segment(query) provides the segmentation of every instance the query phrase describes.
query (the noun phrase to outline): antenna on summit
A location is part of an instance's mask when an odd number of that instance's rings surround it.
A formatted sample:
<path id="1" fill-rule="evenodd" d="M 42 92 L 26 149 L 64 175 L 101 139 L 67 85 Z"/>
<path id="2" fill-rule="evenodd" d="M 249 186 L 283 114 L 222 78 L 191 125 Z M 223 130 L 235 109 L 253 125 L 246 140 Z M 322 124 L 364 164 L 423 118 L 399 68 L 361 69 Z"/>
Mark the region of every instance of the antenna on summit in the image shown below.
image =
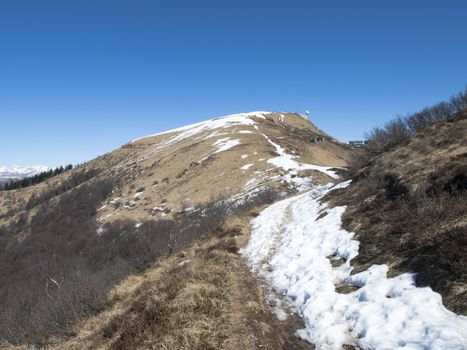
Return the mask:
<path id="1" fill-rule="evenodd" d="M 309 119 L 310 111 L 308 110 L 306 110 L 305 113 L 307 119 Z"/>

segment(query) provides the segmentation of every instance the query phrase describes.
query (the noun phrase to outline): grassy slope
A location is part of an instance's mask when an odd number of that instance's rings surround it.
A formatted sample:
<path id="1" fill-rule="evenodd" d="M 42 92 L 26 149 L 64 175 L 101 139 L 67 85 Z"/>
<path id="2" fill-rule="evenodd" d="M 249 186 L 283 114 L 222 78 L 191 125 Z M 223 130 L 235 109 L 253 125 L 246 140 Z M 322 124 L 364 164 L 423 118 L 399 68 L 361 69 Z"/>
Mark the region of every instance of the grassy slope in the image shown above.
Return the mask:
<path id="1" fill-rule="evenodd" d="M 115 302 L 112 307 L 88 319 L 76 327 L 76 335 L 65 342 L 61 341 L 47 348 L 52 349 L 204 349 L 304 349 L 310 346 L 295 337 L 294 331 L 302 326 L 298 318 L 293 318 L 283 322 L 278 321 L 270 312 L 260 288 L 250 273 L 241 256 L 237 254 L 239 247 L 246 241 L 249 230 L 248 223 L 254 211 L 231 220 L 215 235 L 193 244 L 187 248 L 159 261 L 141 274 L 131 276 L 118 285 L 112 292 Z"/>
<path id="2" fill-rule="evenodd" d="M 456 312 L 465 314 L 467 310 L 467 200 L 466 196 L 467 162 L 467 112 L 463 111 L 453 120 L 438 122 L 415 135 L 405 142 L 387 151 L 373 160 L 357 173 L 351 186 L 331 195 L 332 203 L 349 206 L 343 218 L 345 226 L 356 233 L 356 237 L 361 243 L 360 254 L 353 262 L 357 272 L 374 264 L 384 263 L 390 265 L 390 274 L 394 275 L 403 272 L 418 272 L 417 284 L 421 286 L 429 285 L 443 296 L 445 306 Z"/>

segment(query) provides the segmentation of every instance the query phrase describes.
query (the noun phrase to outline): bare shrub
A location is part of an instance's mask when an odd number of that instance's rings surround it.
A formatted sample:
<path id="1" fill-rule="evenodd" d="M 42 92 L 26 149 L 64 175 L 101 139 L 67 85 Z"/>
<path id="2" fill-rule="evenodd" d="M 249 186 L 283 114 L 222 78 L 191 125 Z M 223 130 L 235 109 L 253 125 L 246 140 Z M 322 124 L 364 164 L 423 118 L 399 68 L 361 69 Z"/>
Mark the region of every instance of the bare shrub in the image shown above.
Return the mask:
<path id="1" fill-rule="evenodd" d="M 420 111 L 404 117 L 398 116 L 384 125 L 384 127 L 376 127 L 366 134 L 367 140 L 380 146 L 380 152 L 402 142 L 415 133 L 439 120 L 444 120 L 450 118 L 467 107 L 467 87 L 457 95 L 452 97 L 449 101 L 441 102 L 433 106 L 425 108 Z"/>
<path id="2" fill-rule="evenodd" d="M 0 325 L 0 339 L 15 343 L 27 340 L 40 344 L 46 340 L 49 335 L 65 335 L 75 322 L 86 315 L 99 311 L 107 301 L 105 296 L 109 281 L 100 274 L 92 273 L 81 253 L 96 238 L 94 216 L 97 207 L 110 192 L 113 185 L 111 180 L 103 180 L 84 185 L 61 196 L 55 205 L 41 206 L 30 222 L 24 217 L 17 221 L 14 226 L 8 227 L 9 235 L 13 232 L 30 231 L 29 235 L 22 241 L 12 240 L 0 255 Z"/>
<path id="3" fill-rule="evenodd" d="M 463 219 L 467 210 L 465 173 L 460 169 L 448 178 L 441 178 L 434 183 L 412 190 L 397 177 L 389 173 L 373 173 L 367 168 L 356 177 L 351 191 L 346 194 L 351 196 L 349 210 L 343 215 L 343 223 L 350 230 L 356 230 L 356 237 L 361 243 L 360 247 L 361 253 L 355 258 L 354 263 L 359 269 L 367 267 L 372 264 L 389 263 L 396 272 L 417 272 L 417 285 L 428 286 L 443 295 L 445 305 L 453 311 L 460 313 L 466 313 L 465 302 L 467 281 L 467 245 L 466 236 L 467 228 Z"/>
<path id="4" fill-rule="evenodd" d="M 47 344 L 49 338 L 53 336 L 63 337 L 69 335 L 74 324 L 86 316 L 98 312 L 111 302 L 106 294 L 114 284 L 129 274 L 146 268 L 161 256 L 168 255 L 200 238 L 210 235 L 223 235 L 221 228 L 229 216 L 263 204 L 270 203 L 279 197 L 275 190 L 266 190 L 238 204 L 226 198 L 219 198 L 206 203 L 190 213 L 173 220 L 147 221 L 137 226 L 134 220 L 117 221 L 104 226 L 102 235 L 96 235 L 95 213 L 103 201 L 111 192 L 115 182 L 111 179 L 102 180 L 90 179 L 78 187 L 61 192 L 69 186 L 63 184 L 49 194 L 37 199 L 34 205 L 38 208 L 36 213 L 29 221 L 25 216 L 11 227 L 1 228 L 0 237 L 0 339 L 13 343 Z M 12 232 L 30 232 L 23 241 L 9 240 Z M 73 183 L 83 181 L 90 175 L 82 174 Z M 108 331 L 110 337 L 113 331 L 111 326 Z M 51 201 L 57 193 L 62 195 Z M 222 248 L 229 251 L 228 244 Z"/>
<path id="5" fill-rule="evenodd" d="M 26 205 L 26 209 L 30 210 L 38 205 L 46 202 L 50 200 L 50 199 L 68 191 L 85 182 L 95 177 L 99 172 L 99 170 L 93 169 L 84 169 L 74 173 L 71 177 L 57 186 L 47 190 L 39 195 L 33 195 L 30 199 Z"/>

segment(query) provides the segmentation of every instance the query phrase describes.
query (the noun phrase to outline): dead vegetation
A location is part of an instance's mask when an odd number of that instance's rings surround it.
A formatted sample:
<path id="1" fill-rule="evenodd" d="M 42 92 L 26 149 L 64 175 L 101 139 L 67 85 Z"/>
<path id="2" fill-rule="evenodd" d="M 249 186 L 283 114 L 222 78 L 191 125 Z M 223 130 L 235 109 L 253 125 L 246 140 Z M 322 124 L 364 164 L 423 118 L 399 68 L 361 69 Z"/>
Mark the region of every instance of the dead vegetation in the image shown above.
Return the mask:
<path id="1" fill-rule="evenodd" d="M 467 107 L 467 85 L 463 90 L 454 96 L 448 101 L 444 101 L 430 107 L 427 107 L 416 113 L 411 114 L 404 117 L 399 116 L 385 124 L 385 127 L 376 127 L 368 133 L 366 138 L 368 139 L 372 148 L 380 153 L 406 140 L 413 135 L 418 132 L 438 121 L 450 119 Z"/>
<path id="2" fill-rule="evenodd" d="M 47 344 L 53 337 L 67 337 L 73 335 L 72 329 L 77 322 L 108 307 L 115 301 L 108 298 L 108 292 L 116 282 L 129 275 L 145 269 L 157 259 L 169 255 L 206 236 L 216 234 L 229 216 L 234 216 L 256 206 L 274 201 L 278 195 L 274 190 L 266 190 L 241 202 L 234 202 L 219 198 L 198 207 L 190 213 L 180 216 L 175 220 L 151 220 L 138 224 L 131 220 L 115 221 L 107 224 L 98 232 L 95 217 L 97 208 L 105 197 L 111 192 L 113 185 L 111 179 L 94 181 L 90 179 L 82 185 L 61 195 L 56 201 L 40 199 L 34 206 L 37 212 L 30 218 L 26 216 L 3 228 L 0 234 L 0 297 L 0 336 L 3 341 L 13 344 L 30 343 L 40 346 Z M 15 239 L 23 232 L 29 232 L 21 242 Z"/>
<path id="3" fill-rule="evenodd" d="M 146 349 L 150 348 L 190 350 L 221 349 L 303 349 L 309 346 L 294 337 L 293 333 L 280 324 L 269 312 L 254 281 L 246 279 L 243 285 L 238 283 L 238 275 L 249 273 L 237 253 L 239 248 L 235 237 L 239 232 L 234 229 L 223 233 L 222 238 L 213 238 L 197 246 L 191 254 L 179 256 L 183 260 L 168 270 L 158 283 L 141 287 L 141 294 L 133 303 L 125 315 L 116 317 L 104 327 L 102 336 L 112 339 L 109 349 Z M 235 322 L 238 318 L 242 318 L 242 323 Z M 289 320 L 293 326 L 298 324 Z"/>
<path id="4" fill-rule="evenodd" d="M 463 112 L 453 119 L 436 123 L 418 133 L 406 141 L 374 158 L 354 174 L 351 186 L 344 190 L 338 190 L 330 195 L 331 203 L 348 205 L 342 221 L 348 229 L 357 233 L 355 237 L 361 242 L 359 255 L 352 261 L 357 273 L 373 264 L 388 264 L 392 275 L 404 272 L 416 272 L 418 286 L 429 286 L 442 295 L 444 305 L 453 311 L 463 314 L 467 313 L 467 199 L 467 147 L 464 135 L 467 129 L 467 112 Z"/>
<path id="5" fill-rule="evenodd" d="M 134 300 L 127 313 L 112 319 L 103 330 L 102 337 L 114 339 L 109 349 L 144 349 L 156 346 L 160 349 L 219 349 L 227 337 L 228 331 L 227 324 L 226 305 L 229 301 L 229 276 L 232 272 L 232 268 L 228 254 L 235 254 L 238 248 L 232 238 L 228 239 L 214 240 L 205 249 L 200 249 L 191 256 L 170 268 L 156 285 L 142 285 L 138 298 Z"/>
<path id="6" fill-rule="evenodd" d="M 140 273 L 160 259 L 169 259 L 196 241 L 209 237 L 228 238 L 227 230 L 220 229 L 226 221 L 264 203 L 270 203 L 277 199 L 277 191 L 254 192 L 260 188 L 268 187 L 283 190 L 288 189 L 281 181 L 281 170 L 272 167 L 266 161 L 277 153 L 261 134 L 268 135 L 305 162 L 327 166 L 344 166 L 350 154 L 348 148 L 334 141 L 317 145 L 309 142 L 307 136 L 326 135 L 301 117 L 287 114 L 282 120 L 279 114 L 273 113 L 257 120 L 258 133 L 250 126 L 230 126 L 222 129 L 222 133 L 239 139 L 242 143 L 226 152 L 218 153 L 213 145 L 220 136 L 214 136 L 213 130 L 206 130 L 195 137 L 181 140 L 166 147 L 158 147 L 174 135 L 165 135 L 139 140 L 131 147 L 120 148 L 74 169 L 31 187 L 0 194 L 0 343 L 20 346 L 33 345 L 40 347 L 76 337 L 78 326 L 85 320 L 101 316 L 119 304 L 119 297 L 112 292 L 121 281 Z M 230 323 L 241 330 L 237 334 L 253 334 L 251 339 L 234 341 L 238 348 L 248 340 L 249 348 L 253 348 L 261 328 L 253 331 L 243 324 L 243 317 L 256 322 L 257 312 L 264 318 L 270 317 L 268 310 L 248 306 L 246 317 L 241 308 L 247 302 L 253 305 L 259 294 L 246 300 L 238 293 L 235 298 L 238 318 Z M 253 192 L 258 194 L 236 203 L 220 200 L 223 192 L 242 198 L 245 187 L 253 178 L 259 180 Z M 255 285 L 245 266 L 236 270 L 242 274 L 240 279 L 234 272 L 230 277 L 229 288 L 249 282 L 243 288 L 251 288 Z M 228 249 L 221 249 L 232 258 L 237 256 L 232 245 L 227 245 Z M 328 181 L 328 177 L 312 174 L 315 181 Z M 256 163 L 252 170 L 241 170 L 245 163 Z M 289 129 L 299 132 L 301 136 L 297 139 Z M 271 329 L 275 329 L 272 320 L 268 319 Z M 235 265 L 242 260 L 235 258 Z M 209 267 L 208 261 L 200 259 Z"/>
<path id="7" fill-rule="evenodd" d="M 111 292 L 115 301 L 113 305 L 105 311 L 92 317 L 82 325 L 76 327 L 76 336 L 70 337 L 67 341 L 51 343 L 48 348 L 65 350 L 78 349 L 175 349 L 180 350 L 229 349 L 306 349 L 310 346 L 294 336 L 295 329 L 302 326 L 296 317 L 280 323 L 270 312 L 261 292 L 238 251 L 247 233 L 247 227 L 238 226 L 239 222 L 248 223 L 249 213 L 235 218 L 235 223 L 226 224 L 214 234 L 196 242 L 166 258 L 160 260 L 140 274 L 131 276 L 117 285 Z"/>

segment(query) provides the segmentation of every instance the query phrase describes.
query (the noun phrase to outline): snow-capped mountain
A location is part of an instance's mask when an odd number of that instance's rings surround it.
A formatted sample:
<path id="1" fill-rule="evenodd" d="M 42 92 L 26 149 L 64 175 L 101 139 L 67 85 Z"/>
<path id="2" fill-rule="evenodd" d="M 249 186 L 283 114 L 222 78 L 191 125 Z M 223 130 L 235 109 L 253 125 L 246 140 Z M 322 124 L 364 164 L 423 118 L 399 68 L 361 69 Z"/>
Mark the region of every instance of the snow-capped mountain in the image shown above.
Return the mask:
<path id="1" fill-rule="evenodd" d="M 49 166 L 36 165 L 38 166 L 22 167 L 18 166 L 6 167 L 0 167 L 0 179 L 17 179 L 29 177 L 45 171 L 49 170 Z"/>

